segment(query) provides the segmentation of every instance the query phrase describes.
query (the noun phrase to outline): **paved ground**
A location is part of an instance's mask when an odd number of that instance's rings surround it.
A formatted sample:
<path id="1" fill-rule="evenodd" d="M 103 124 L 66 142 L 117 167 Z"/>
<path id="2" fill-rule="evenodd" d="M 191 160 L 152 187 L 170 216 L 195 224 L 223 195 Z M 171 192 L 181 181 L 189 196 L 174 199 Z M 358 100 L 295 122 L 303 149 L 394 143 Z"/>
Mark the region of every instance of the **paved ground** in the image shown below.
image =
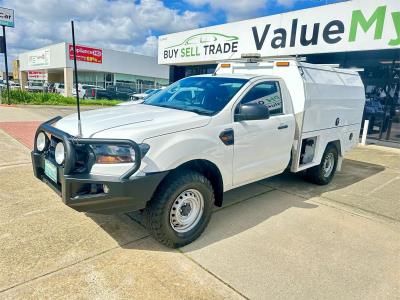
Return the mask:
<path id="1" fill-rule="evenodd" d="M 56 116 L 64 116 L 75 112 L 76 108 L 72 106 L 39 106 L 35 105 L 19 106 L 15 106 L 0 105 L 0 130 L 2 130 L 12 137 L 16 139 L 30 149 L 33 149 L 33 137 L 38 126 L 44 121 L 46 121 Z M 98 107 L 83 106 L 82 111 L 98 108 Z"/>
<path id="2" fill-rule="evenodd" d="M 122 298 L 197 299 L 231 298 L 272 299 L 282 298 L 301 299 L 400 299 L 400 150 L 375 146 L 361 147 L 353 151 L 344 162 L 343 170 L 328 187 L 320 187 L 307 183 L 297 175 L 280 175 L 227 193 L 223 208 L 217 209 L 208 228 L 197 242 L 178 250 L 171 250 L 157 244 L 140 225 L 140 214 L 108 216 L 80 214 L 65 207 L 51 190 L 32 176 L 28 149 L 0 128 L 0 299 L 62 298 L 83 298 L 118 299 Z M 0 122 L 41 121 L 56 113 L 53 109 L 11 108 L 0 107 Z"/>

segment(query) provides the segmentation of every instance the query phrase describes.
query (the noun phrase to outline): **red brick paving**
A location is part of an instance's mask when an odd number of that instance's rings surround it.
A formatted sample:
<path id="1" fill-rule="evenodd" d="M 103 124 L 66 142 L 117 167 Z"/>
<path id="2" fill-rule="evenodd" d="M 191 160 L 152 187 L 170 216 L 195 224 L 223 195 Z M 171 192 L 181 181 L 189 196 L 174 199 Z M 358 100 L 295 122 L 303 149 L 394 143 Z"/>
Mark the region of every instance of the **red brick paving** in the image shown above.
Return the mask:
<path id="1" fill-rule="evenodd" d="M 42 122 L 40 121 L 25 121 L 21 122 L 0 122 L 0 129 L 4 130 L 5 132 L 30 149 L 33 149 L 34 143 L 34 138 L 36 130 Z"/>

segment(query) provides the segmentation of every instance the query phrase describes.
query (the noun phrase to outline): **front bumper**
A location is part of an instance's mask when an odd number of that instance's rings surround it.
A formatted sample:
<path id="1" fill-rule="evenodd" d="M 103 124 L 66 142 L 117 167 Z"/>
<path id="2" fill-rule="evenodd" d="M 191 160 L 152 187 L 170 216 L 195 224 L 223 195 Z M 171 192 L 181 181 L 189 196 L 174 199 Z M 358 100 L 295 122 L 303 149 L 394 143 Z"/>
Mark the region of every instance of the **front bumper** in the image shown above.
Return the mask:
<path id="1" fill-rule="evenodd" d="M 119 177 L 94 175 L 88 173 L 80 174 L 75 174 L 72 167 L 67 165 L 61 166 L 57 164 L 48 152 L 39 152 L 35 147 L 31 154 L 34 176 L 43 181 L 61 196 L 62 200 L 65 204 L 78 211 L 85 212 L 91 212 L 108 214 L 115 213 L 133 211 L 143 209 L 151 198 L 160 183 L 169 172 L 151 173 L 146 174 L 143 176 L 131 176 L 130 172 Z M 73 138 L 55 128 L 50 126 L 52 120 L 39 126 L 37 135 L 41 130 L 51 135 L 53 134 L 64 141 L 69 152 L 66 156 L 66 160 L 69 159 L 73 160 L 74 143 L 80 143 L 79 139 Z M 50 161 L 57 169 L 57 183 L 45 175 L 45 160 Z M 104 188 L 104 184 L 107 188 L 105 192 Z M 90 139 L 82 139 L 86 141 Z"/>

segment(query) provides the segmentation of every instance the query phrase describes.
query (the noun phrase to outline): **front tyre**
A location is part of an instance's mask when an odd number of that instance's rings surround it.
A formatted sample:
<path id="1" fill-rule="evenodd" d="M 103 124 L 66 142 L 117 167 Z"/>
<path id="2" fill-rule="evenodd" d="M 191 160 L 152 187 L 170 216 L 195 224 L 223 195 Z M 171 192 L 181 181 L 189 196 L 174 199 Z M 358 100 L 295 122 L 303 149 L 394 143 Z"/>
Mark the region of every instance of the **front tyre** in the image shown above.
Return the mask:
<path id="1" fill-rule="evenodd" d="M 319 185 L 325 185 L 329 184 L 332 180 L 336 171 L 338 160 L 338 152 L 337 148 L 333 145 L 328 145 L 324 152 L 323 156 L 319 165 L 311 168 L 307 170 L 307 176 L 310 181 Z"/>
<path id="2" fill-rule="evenodd" d="M 197 172 L 187 170 L 172 174 L 162 183 L 152 199 L 147 205 L 144 212 L 144 219 L 147 229 L 157 241 L 169 247 L 174 248 L 181 247 L 194 241 L 200 236 L 207 226 L 212 214 L 214 199 L 214 193 L 212 185 L 206 177 Z"/>

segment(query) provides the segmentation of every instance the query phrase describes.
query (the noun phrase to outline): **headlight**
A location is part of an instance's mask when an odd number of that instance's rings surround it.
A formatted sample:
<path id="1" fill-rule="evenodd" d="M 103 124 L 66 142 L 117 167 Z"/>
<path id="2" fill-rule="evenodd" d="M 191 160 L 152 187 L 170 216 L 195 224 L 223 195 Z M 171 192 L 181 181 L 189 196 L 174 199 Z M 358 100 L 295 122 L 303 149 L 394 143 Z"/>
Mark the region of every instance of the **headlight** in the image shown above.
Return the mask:
<path id="1" fill-rule="evenodd" d="M 135 162 L 135 153 L 133 149 L 129 146 L 104 145 L 93 145 L 91 146 L 96 157 L 96 163 L 103 164 L 129 163 Z M 138 146 L 140 146 L 142 157 L 146 154 L 150 147 L 146 144 L 142 144 Z"/>
<path id="2" fill-rule="evenodd" d="M 64 162 L 65 158 L 65 151 L 64 144 L 61 142 L 60 142 L 56 145 L 55 150 L 55 158 L 56 162 L 60 165 Z"/>
<path id="3" fill-rule="evenodd" d="M 45 150 L 47 146 L 48 142 L 48 139 L 44 132 L 40 132 L 37 136 L 36 141 L 36 146 L 37 150 L 41 152 Z"/>

